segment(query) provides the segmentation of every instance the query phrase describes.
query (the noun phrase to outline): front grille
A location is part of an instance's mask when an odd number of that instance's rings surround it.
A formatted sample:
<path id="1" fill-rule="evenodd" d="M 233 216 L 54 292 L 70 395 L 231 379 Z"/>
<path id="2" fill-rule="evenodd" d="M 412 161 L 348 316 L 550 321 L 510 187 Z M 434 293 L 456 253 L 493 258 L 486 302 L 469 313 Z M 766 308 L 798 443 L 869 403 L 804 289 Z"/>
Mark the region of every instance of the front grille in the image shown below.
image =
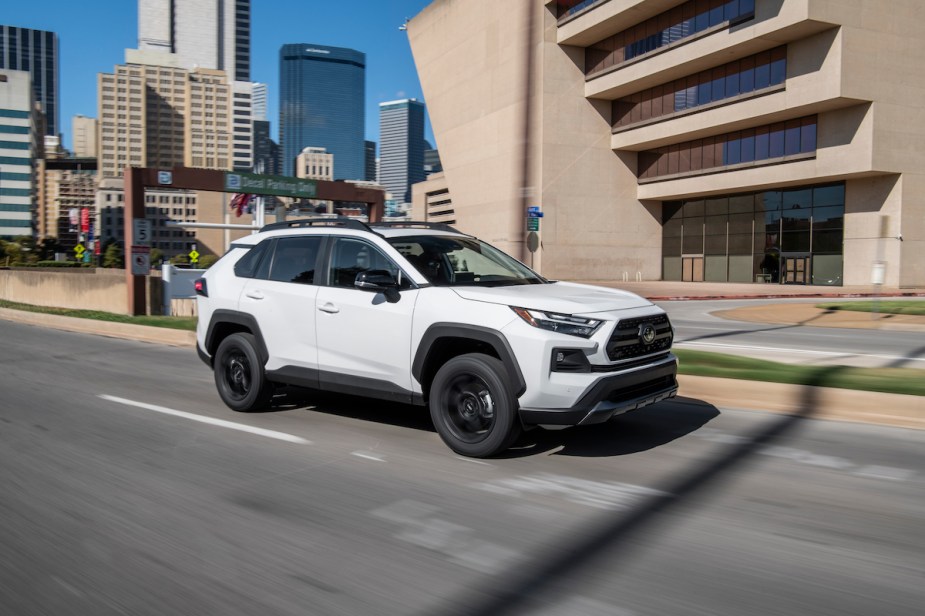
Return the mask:
<path id="1" fill-rule="evenodd" d="M 670 322 L 666 314 L 649 317 L 641 317 L 623 320 L 619 321 L 607 345 L 607 356 L 612 361 L 619 362 L 668 351 L 671 346 L 673 337 Z M 645 345 L 640 334 L 641 325 L 650 324 L 655 328 L 656 336 L 652 343 Z"/>

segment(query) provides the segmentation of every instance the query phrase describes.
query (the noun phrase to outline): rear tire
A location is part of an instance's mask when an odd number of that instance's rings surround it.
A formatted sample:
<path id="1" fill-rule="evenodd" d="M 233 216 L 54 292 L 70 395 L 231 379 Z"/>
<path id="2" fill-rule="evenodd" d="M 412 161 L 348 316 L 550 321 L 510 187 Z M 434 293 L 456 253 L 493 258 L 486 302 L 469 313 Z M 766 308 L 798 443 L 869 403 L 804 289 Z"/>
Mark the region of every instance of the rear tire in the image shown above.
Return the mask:
<path id="1" fill-rule="evenodd" d="M 248 333 L 233 333 L 221 341 L 215 355 L 214 366 L 214 377 L 219 396 L 228 407 L 238 412 L 253 412 L 267 407 L 273 394 L 273 385 L 267 379 L 256 349 L 256 342 L 254 336 Z"/>
<path id="2" fill-rule="evenodd" d="M 430 387 L 429 396 L 430 413 L 437 432 L 445 443 L 455 452 L 466 456 L 479 458 L 492 456 L 507 449 L 521 433 L 521 427 L 517 412 L 517 401 L 505 380 L 506 370 L 499 359 L 479 353 L 472 353 L 453 358 L 439 369 Z"/>

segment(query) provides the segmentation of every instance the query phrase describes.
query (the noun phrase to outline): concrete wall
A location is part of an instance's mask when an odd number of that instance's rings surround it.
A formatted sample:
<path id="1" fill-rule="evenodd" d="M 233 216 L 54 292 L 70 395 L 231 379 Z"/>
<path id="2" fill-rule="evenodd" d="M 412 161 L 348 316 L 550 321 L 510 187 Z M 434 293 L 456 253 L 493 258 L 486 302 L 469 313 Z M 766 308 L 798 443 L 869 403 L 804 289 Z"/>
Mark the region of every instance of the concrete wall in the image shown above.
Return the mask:
<path id="1" fill-rule="evenodd" d="M 39 306 L 75 309 L 97 310 L 119 314 L 128 314 L 128 303 L 124 269 L 77 269 L 66 271 L 58 271 L 47 268 L 29 269 L 0 269 L 0 299 Z M 162 314 L 161 278 L 159 274 L 148 277 L 148 314 Z"/>

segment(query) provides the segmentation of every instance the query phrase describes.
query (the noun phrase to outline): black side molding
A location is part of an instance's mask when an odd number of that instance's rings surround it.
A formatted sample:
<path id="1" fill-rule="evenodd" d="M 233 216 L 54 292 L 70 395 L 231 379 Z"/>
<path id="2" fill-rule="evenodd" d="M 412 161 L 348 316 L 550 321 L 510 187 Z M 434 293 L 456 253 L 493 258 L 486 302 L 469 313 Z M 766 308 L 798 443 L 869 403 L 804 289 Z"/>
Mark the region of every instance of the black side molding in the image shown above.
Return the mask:
<path id="1" fill-rule="evenodd" d="M 515 357 L 514 353 L 505 337 L 497 330 L 464 324 L 442 322 L 431 325 L 424 334 L 415 353 L 412 365 L 412 374 L 418 382 L 422 382 L 423 371 L 438 341 L 443 338 L 452 338 L 477 341 L 489 345 L 496 353 L 506 368 L 508 379 L 512 386 L 516 397 L 521 396 L 526 390 L 526 383 Z"/>
<path id="2" fill-rule="evenodd" d="M 249 330 L 255 337 L 257 348 L 261 363 L 265 365 L 269 358 L 268 352 L 260 329 L 256 320 L 252 315 L 241 312 L 223 309 L 218 309 L 212 314 L 205 339 L 206 352 L 213 357 L 219 343 L 215 338 L 217 330 L 221 330 L 224 325 L 229 324 L 236 326 L 232 328 L 235 332 L 244 329 Z"/>

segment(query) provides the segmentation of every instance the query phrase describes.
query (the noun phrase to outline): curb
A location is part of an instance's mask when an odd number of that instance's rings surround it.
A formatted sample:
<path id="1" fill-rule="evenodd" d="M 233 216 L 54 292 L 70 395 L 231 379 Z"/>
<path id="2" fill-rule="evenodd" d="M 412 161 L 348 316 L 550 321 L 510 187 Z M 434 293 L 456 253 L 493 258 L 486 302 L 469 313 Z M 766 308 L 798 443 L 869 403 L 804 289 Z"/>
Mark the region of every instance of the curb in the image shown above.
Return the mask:
<path id="1" fill-rule="evenodd" d="M 180 347 L 194 347 L 196 343 L 196 333 L 190 331 L 114 322 L 105 322 L 66 316 L 22 311 L 4 308 L 0 308 L 0 319 L 72 332 L 99 335 L 115 338 L 134 340 Z"/>

